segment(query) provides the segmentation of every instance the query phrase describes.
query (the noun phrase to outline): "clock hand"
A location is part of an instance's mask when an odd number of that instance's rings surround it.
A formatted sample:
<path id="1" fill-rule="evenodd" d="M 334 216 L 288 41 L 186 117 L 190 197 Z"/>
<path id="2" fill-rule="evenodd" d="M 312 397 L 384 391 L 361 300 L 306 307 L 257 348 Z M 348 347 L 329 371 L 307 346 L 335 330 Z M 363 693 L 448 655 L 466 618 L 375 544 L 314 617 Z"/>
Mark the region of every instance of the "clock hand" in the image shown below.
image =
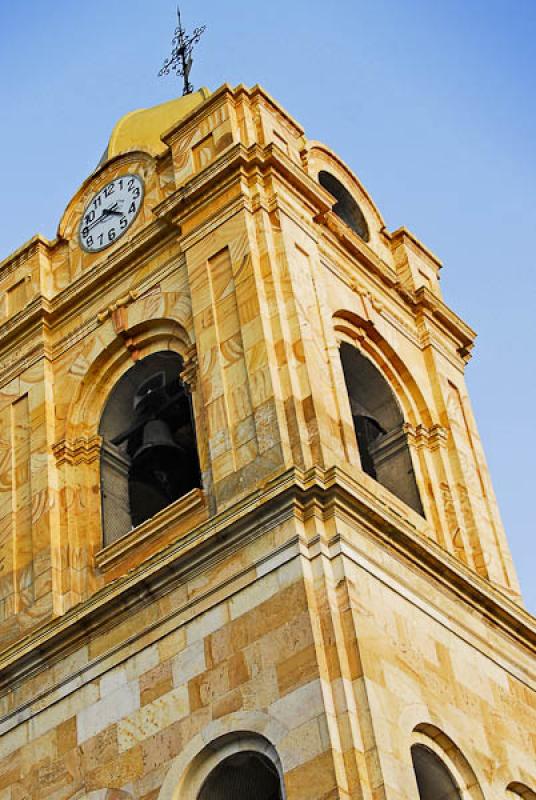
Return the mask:
<path id="1" fill-rule="evenodd" d="M 91 223 L 85 227 L 88 232 L 101 223 L 106 216 L 113 214 L 121 216 L 124 216 L 123 212 L 120 212 L 113 210 L 117 207 L 118 203 L 117 201 L 115 204 L 108 209 L 104 208 L 100 216 L 95 220 Z"/>
<path id="2" fill-rule="evenodd" d="M 106 214 L 104 210 L 103 211 L 103 212 L 100 217 L 99 217 L 94 221 L 87 226 L 85 226 L 88 232 L 101 223 L 106 216 Z"/>
<path id="3" fill-rule="evenodd" d="M 103 208 L 102 214 L 101 216 L 109 215 L 117 212 L 113 210 L 117 208 L 118 202 L 116 201 L 113 205 L 107 208 Z"/>
<path id="4" fill-rule="evenodd" d="M 92 229 L 97 225 L 101 223 L 105 215 L 103 212 L 103 214 L 91 223 L 85 226 L 83 228 L 89 232 Z"/>

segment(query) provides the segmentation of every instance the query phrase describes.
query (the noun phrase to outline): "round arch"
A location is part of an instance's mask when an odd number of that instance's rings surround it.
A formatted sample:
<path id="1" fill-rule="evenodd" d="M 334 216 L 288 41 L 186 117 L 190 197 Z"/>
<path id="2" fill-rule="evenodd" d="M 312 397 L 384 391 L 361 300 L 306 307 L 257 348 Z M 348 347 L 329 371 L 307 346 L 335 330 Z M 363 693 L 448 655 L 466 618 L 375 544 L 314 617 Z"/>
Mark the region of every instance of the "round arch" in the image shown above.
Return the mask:
<path id="1" fill-rule="evenodd" d="M 349 461 L 353 463 L 352 445 L 353 433 L 357 442 L 362 469 L 426 519 L 435 519 L 437 514 L 435 503 L 429 495 L 428 464 L 421 447 L 417 447 L 419 434 L 434 426 L 432 414 L 417 383 L 403 361 L 378 331 L 373 323 L 346 309 L 339 309 L 333 316 L 333 325 L 340 352 L 344 380 L 338 383 L 338 391 L 346 393 L 340 404 L 344 425 L 344 434 L 348 442 Z M 352 360 L 362 362 L 363 370 L 355 364 L 353 384 L 364 389 L 365 374 L 369 374 L 370 382 L 368 396 L 371 401 L 374 387 L 378 388 L 378 401 L 368 412 L 363 409 L 362 397 L 352 395 L 352 380 L 345 362 L 345 349 L 360 354 Z M 375 453 L 368 459 L 364 440 L 371 440 Z M 385 409 L 380 410 L 381 396 L 385 399 Z M 389 407 L 392 413 L 390 417 L 384 413 Z M 357 374 L 362 371 L 362 380 Z"/>
<path id="2" fill-rule="evenodd" d="M 307 146 L 307 156 L 309 171 L 315 179 L 322 170 L 330 171 L 357 199 L 364 211 L 368 221 L 374 229 L 379 231 L 385 228 L 385 222 L 379 210 L 366 189 L 355 174 L 333 150 L 326 145 L 318 141 L 308 141 Z"/>
<path id="3" fill-rule="evenodd" d="M 108 339 L 104 347 L 89 365 L 74 392 L 69 407 L 66 420 L 66 439 L 84 436 L 88 438 L 97 434 L 101 415 L 108 397 L 113 387 L 136 361 L 154 353 L 167 350 L 175 352 L 185 359 L 192 346 L 191 340 L 184 326 L 174 319 L 168 318 L 157 318 L 139 323 L 125 330 L 122 336 L 117 336 L 109 324 Z"/>
<path id="4" fill-rule="evenodd" d="M 63 431 L 58 424 L 59 438 L 54 448 L 58 470 L 58 486 L 64 498 L 66 512 L 62 534 L 71 554 L 73 564 L 89 560 L 87 555 L 100 551 L 103 546 L 103 507 L 101 495 L 101 459 L 103 441 L 98 431 L 103 411 L 114 387 L 135 363 L 150 355 L 164 351 L 175 353 L 185 362 L 195 381 L 193 366 L 195 362 L 191 338 L 183 324 L 172 317 L 153 317 L 131 324 L 118 334 L 110 317 L 103 322 L 90 352 L 79 354 L 73 364 L 64 389 L 71 399 L 63 416 Z M 193 391 L 192 396 L 199 460 L 205 456 L 205 480 L 209 482 L 206 454 L 204 407 L 198 392 Z M 80 576 L 80 592 L 83 597 L 91 585 L 92 573 L 86 569 Z M 130 315 L 130 319 L 141 319 L 143 310 L 143 305 Z M 128 308 L 129 313 L 137 303 Z"/>
<path id="5" fill-rule="evenodd" d="M 354 196 L 332 172 L 322 168 L 317 175 L 317 179 L 321 186 L 333 196 L 336 201 L 332 208 L 333 212 L 360 237 L 363 241 L 368 242 L 370 238 L 369 226 L 361 208 Z"/>
<path id="6" fill-rule="evenodd" d="M 226 759 L 240 753 L 257 753 L 271 763 L 279 776 L 281 795 L 281 800 L 286 800 L 283 780 L 284 762 L 278 753 L 278 746 L 288 733 L 287 727 L 264 712 L 258 711 L 250 711 L 235 714 L 211 722 L 188 743 L 172 763 L 165 778 L 157 800 L 197 800 L 200 790 L 212 771 Z"/>
<path id="7" fill-rule="evenodd" d="M 458 791 L 458 796 L 465 800 L 485 800 L 484 795 L 476 775 L 468 760 L 451 738 L 436 726 L 430 723 L 420 723 L 414 729 L 411 736 L 410 747 L 411 754 L 418 752 L 422 753 L 421 768 L 431 770 L 436 769 L 435 775 L 430 776 L 430 783 L 439 782 L 448 789 L 448 782 L 445 777 L 445 772 L 442 776 L 437 764 L 441 764 L 447 772 Z M 431 753 L 431 757 L 426 764 L 425 752 Z M 421 800 L 426 800 L 426 796 L 421 796 Z M 413 763 L 415 772 L 415 757 Z"/>
<path id="8" fill-rule="evenodd" d="M 107 398 L 99 424 L 99 434 L 101 438 L 100 477 L 103 538 L 105 545 L 110 544 L 193 490 L 201 487 L 195 428 L 190 397 L 181 375 L 185 363 L 180 355 L 167 348 L 137 359 L 114 385 Z"/>
<path id="9" fill-rule="evenodd" d="M 381 335 L 371 323 L 353 312 L 341 309 L 333 313 L 334 330 L 339 343 L 345 341 L 354 346 L 370 359 L 390 386 L 401 408 L 405 420 L 413 426 L 422 424 L 428 427 L 434 424 L 433 418 L 420 388 L 407 367 L 391 346 Z"/>
<path id="10" fill-rule="evenodd" d="M 517 781 L 512 781 L 507 785 L 506 790 L 507 797 L 511 800 L 518 800 L 520 797 L 523 800 L 536 800 L 536 792 L 525 784 Z"/>

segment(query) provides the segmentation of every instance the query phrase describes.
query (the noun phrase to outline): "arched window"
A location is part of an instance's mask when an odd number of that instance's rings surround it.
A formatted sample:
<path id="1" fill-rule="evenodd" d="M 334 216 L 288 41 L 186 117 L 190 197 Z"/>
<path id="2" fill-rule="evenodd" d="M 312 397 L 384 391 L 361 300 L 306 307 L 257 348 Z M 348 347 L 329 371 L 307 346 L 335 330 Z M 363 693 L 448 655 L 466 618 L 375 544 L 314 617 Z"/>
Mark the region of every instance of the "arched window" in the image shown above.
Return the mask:
<path id="1" fill-rule="evenodd" d="M 318 180 L 321 186 L 324 188 L 335 198 L 336 202 L 333 208 L 333 212 L 359 236 L 365 241 L 369 242 L 369 230 L 364 216 L 359 206 L 348 190 L 345 187 L 337 178 L 327 171 L 320 171 L 318 175 Z"/>
<path id="2" fill-rule="evenodd" d="M 518 800 L 518 798 L 522 798 L 522 800 L 536 800 L 536 792 L 524 784 L 515 781 L 510 783 L 507 787 L 506 795 L 509 800 Z"/>
<path id="3" fill-rule="evenodd" d="M 404 429 L 404 419 L 393 392 L 381 374 L 372 363 L 350 344 L 343 342 L 340 351 L 342 365 L 352 413 L 362 468 L 368 474 L 391 491 L 421 515 L 423 511 L 413 470 L 411 457 Z"/>
<path id="4" fill-rule="evenodd" d="M 274 764 L 263 754 L 253 751 L 242 751 L 226 758 L 215 767 L 205 781 L 198 795 L 198 800 L 234 800 L 238 798 L 242 800 L 282 800 L 279 774 Z"/>
<path id="5" fill-rule="evenodd" d="M 411 746 L 411 755 L 419 792 L 420 800 L 461 800 L 462 795 L 454 777 L 442 761 L 432 750 L 421 744 Z"/>
<path id="6" fill-rule="evenodd" d="M 201 484 L 190 398 L 179 376 L 182 368 L 182 359 L 174 352 L 166 351 L 153 354 L 138 362 L 123 375 L 110 394 L 101 419 L 99 432 L 103 439 L 101 457 L 101 488 L 104 543 L 109 544 Z"/>

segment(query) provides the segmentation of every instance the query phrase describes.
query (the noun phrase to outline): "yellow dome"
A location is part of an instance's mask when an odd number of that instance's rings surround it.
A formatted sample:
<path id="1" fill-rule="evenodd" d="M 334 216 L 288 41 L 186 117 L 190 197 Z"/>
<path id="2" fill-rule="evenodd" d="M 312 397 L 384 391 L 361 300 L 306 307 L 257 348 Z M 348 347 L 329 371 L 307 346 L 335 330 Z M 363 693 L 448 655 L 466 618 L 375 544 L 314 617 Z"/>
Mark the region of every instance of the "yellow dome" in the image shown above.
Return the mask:
<path id="1" fill-rule="evenodd" d="M 198 91 L 147 109 L 141 109 L 128 113 L 117 122 L 111 134 L 107 148 L 101 160 L 101 164 L 118 154 L 134 150 L 142 150 L 155 155 L 163 153 L 166 149 L 160 138 L 164 132 L 185 117 L 211 95 L 208 89 L 203 88 Z"/>

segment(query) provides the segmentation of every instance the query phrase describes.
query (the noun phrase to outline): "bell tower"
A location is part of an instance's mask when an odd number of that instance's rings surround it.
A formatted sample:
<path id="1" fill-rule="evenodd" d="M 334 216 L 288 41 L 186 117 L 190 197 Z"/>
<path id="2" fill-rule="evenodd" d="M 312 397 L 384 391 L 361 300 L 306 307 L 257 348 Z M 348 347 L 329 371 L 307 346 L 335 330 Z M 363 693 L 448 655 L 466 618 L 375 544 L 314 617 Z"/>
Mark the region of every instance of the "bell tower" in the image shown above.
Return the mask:
<path id="1" fill-rule="evenodd" d="M 0 263 L 0 773 L 0 799 L 205 800 L 240 797 L 261 800 L 466 800 L 535 799 L 534 620 L 525 611 L 465 384 L 474 333 L 442 300 L 439 261 L 407 228 L 389 231 L 370 195 L 340 157 L 316 141 L 262 88 L 223 85 L 127 115 L 117 123 L 102 161 L 71 198 L 52 242 L 37 236 Z"/>

